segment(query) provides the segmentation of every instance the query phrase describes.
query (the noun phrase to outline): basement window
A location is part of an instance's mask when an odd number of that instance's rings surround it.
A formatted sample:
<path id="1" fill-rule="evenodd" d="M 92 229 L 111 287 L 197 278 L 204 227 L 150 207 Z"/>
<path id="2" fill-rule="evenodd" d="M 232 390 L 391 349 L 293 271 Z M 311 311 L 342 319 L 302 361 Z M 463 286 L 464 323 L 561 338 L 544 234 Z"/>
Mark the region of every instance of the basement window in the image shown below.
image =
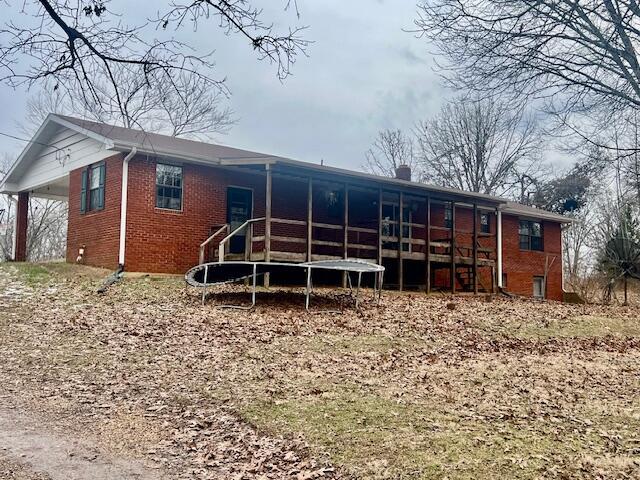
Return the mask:
<path id="1" fill-rule="evenodd" d="M 535 276 L 533 279 L 533 296 L 536 298 L 544 298 L 545 296 L 544 289 L 545 291 L 544 284 L 544 277 L 540 276 Z"/>
<path id="2" fill-rule="evenodd" d="M 80 208 L 82 213 L 104 209 L 105 185 L 105 165 L 102 161 L 101 163 L 89 166 L 82 170 Z"/>
<path id="3" fill-rule="evenodd" d="M 535 221 L 521 220 L 519 224 L 519 241 L 521 250 L 543 251 L 543 239 L 542 226 L 541 222 Z"/>
<path id="4" fill-rule="evenodd" d="M 157 163 L 156 166 L 156 207 L 164 209 L 181 210 L 182 206 L 183 172 L 182 167 L 178 166 Z"/>

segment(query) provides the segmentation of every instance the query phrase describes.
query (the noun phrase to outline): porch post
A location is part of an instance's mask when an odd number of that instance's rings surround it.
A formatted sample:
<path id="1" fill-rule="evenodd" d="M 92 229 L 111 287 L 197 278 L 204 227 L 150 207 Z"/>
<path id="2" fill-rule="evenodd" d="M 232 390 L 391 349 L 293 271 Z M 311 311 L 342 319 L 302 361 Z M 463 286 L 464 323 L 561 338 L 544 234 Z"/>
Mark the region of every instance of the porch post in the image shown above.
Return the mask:
<path id="1" fill-rule="evenodd" d="M 13 259 L 14 261 L 23 262 L 27 260 L 27 234 L 28 220 L 29 198 L 29 192 L 19 192 L 18 197 L 16 212 L 14 238 L 15 245 Z"/>
<path id="2" fill-rule="evenodd" d="M 473 263 L 473 271 L 474 293 L 476 296 L 478 293 L 478 212 L 477 203 L 474 203 L 473 206 Z"/>
<path id="3" fill-rule="evenodd" d="M 348 259 L 348 238 L 349 216 L 349 191 L 348 184 L 344 184 L 344 227 L 343 250 L 343 255 L 344 259 Z"/>
<path id="4" fill-rule="evenodd" d="M 403 289 L 403 260 L 402 256 L 403 248 L 403 208 L 403 192 L 399 192 L 399 208 L 398 227 L 399 227 L 397 235 L 398 241 L 398 268 L 399 290 L 402 291 Z"/>
<path id="5" fill-rule="evenodd" d="M 426 202 L 427 213 L 426 214 L 426 240 L 425 238 L 426 244 L 425 256 L 426 264 L 426 279 L 425 277 L 426 292 L 427 294 L 431 293 L 431 276 L 430 253 L 430 244 L 431 236 L 430 232 L 431 222 L 431 197 L 427 197 Z"/>
<path id="6" fill-rule="evenodd" d="M 496 244 L 497 264 L 496 268 L 497 284 L 498 288 L 503 288 L 503 267 L 502 244 L 502 214 L 501 210 L 497 208 L 496 211 L 496 221 L 497 225 L 496 230 Z"/>
<path id="7" fill-rule="evenodd" d="M 265 202 L 265 223 L 264 256 L 265 262 L 271 262 L 271 229 L 272 207 L 272 174 L 271 165 L 265 165 L 266 171 L 266 182 L 265 191 L 266 195 Z M 264 278 L 264 286 L 268 288 L 270 281 L 270 277 L 269 273 L 265 273 Z"/>
<path id="8" fill-rule="evenodd" d="M 455 294 L 456 288 L 455 276 L 456 268 L 455 256 L 456 244 L 456 230 L 455 232 L 456 224 L 456 205 L 454 201 L 450 201 L 452 214 L 451 217 L 451 259 L 450 276 L 451 292 Z"/>
<path id="9" fill-rule="evenodd" d="M 346 259 L 348 258 L 348 238 L 349 216 L 349 186 L 345 182 L 344 189 L 344 221 L 343 254 L 343 258 Z M 347 277 L 349 274 L 346 270 L 343 274 L 343 288 L 346 288 L 347 284 Z"/>
<path id="10" fill-rule="evenodd" d="M 312 261 L 312 251 L 313 241 L 312 237 L 313 231 L 313 181 L 311 176 L 308 179 L 307 216 L 307 261 Z"/>

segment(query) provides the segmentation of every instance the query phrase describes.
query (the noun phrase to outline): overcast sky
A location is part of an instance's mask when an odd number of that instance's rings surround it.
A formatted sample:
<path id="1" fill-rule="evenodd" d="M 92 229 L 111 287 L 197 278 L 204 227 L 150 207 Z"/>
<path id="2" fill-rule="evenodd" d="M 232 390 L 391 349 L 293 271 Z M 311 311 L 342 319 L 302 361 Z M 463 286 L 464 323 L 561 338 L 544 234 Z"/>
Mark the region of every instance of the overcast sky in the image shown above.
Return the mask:
<path id="1" fill-rule="evenodd" d="M 324 161 L 329 165 L 358 168 L 363 164 L 364 155 L 379 130 L 385 128 L 409 129 L 419 119 L 428 117 L 439 109 L 445 94 L 433 69 L 433 59 L 426 42 L 403 30 L 411 28 L 416 12 L 415 0 L 299 0 L 301 18 L 299 23 L 293 12 L 285 12 L 280 8 L 285 2 L 262 2 L 275 10 L 265 11 L 265 19 L 274 19 L 277 25 L 284 27 L 297 24 L 310 25 L 304 37 L 314 42 L 308 49 L 309 58 L 300 57 L 293 69 L 293 75 L 281 83 L 276 77 L 274 66 L 258 61 L 247 43 L 238 36 L 226 37 L 212 27 L 194 33 L 181 32 L 207 50 L 215 48 L 215 59 L 220 77 L 225 77 L 232 94 L 229 103 L 239 121 L 226 136 L 218 136 L 219 143 L 314 162 Z M 4 112 L 0 117 L 0 132 L 18 134 L 15 122 L 23 117 L 28 93 L 0 86 L 0 100 Z M 153 1 L 127 2 L 127 15 L 133 22 L 136 16 L 144 20 Z M 0 137 L 0 151 L 18 153 L 25 144 Z"/>

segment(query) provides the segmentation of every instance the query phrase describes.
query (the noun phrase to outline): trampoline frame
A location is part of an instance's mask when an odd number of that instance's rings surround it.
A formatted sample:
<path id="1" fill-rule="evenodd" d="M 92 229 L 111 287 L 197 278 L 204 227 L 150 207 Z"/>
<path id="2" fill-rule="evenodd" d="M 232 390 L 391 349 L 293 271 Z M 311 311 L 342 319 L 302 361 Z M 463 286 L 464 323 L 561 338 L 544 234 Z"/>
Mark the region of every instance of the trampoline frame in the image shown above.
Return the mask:
<path id="1" fill-rule="evenodd" d="M 238 282 L 244 280 L 251 279 L 251 305 L 218 305 L 219 308 L 229 308 L 247 310 L 254 308 L 256 303 L 257 276 L 269 273 L 268 267 L 306 268 L 305 309 L 310 312 L 310 299 L 313 288 L 312 275 L 313 270 L 326 270 L 341 271 L 347 273 L 350 291 L 353 296 L 353 287 L 350 273 L 357 273 L 357 282 L 355 296 L 355 308 L 359 309 L 359 296 L 363 273 L 374 275 L 373 299 L 376 300 L 376 305 L 380 304 L 385 268 L 380 265 L 357 259 L 340 259 L 336 260 L 327 260 L 299 263 L 244 261 L 229 261 L 204 263 L 190 269 L 185 275 L 186 284 L 196 287 L 202 288 L 201 302 L 204 306 L 208 287 L 218 285 Z M 211 283 L 207 282 L 209 269 L 224 265 L 252 265 L 252 273 L 238 277 Z M 194 275 L 204 269 L 204 282 L 195 281 Z M 264 266 L 267 271 L 258 273 L 258 265 Z M 334 313 L 341 313 L 334 311 L 330 311 Z"/>

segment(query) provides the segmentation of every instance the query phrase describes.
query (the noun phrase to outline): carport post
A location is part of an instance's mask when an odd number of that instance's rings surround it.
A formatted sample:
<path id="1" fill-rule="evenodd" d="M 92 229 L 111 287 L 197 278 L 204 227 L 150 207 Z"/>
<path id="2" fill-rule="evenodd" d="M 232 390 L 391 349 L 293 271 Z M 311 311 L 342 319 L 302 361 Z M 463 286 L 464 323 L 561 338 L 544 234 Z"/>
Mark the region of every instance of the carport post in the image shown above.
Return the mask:
<path id="1" fill-rule="evenodd" d="M 15 221 L 13 261 L 24 262 L 27 258 L 27 234 L 28 220 L 29 198 L 29 192 L 19 192 L 18 197 Z"/>

